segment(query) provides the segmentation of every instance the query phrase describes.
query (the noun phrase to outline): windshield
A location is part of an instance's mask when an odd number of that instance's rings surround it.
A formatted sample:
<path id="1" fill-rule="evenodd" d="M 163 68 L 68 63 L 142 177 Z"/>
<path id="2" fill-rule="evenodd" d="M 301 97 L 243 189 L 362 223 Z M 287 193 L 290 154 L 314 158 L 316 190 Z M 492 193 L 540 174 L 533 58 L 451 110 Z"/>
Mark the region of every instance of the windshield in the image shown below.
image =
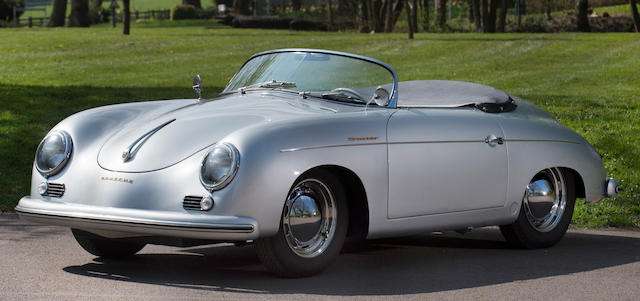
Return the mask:
<path id="1" fill-rule="evenodd" d="M 223 92 L 231 92 L 241 89 L 262 88 L 291 90 L 308 93 L 312 96 L 316 96 L 341 101 L 365 103 L 373 99 L 376 95 L 376 88 L 383 88 L 391 95 L 393 89 L 394 77 L 390 70 L 379 64 L 362 59 L 340 55 L 315 52 L 277 52 L 258 56 L 248 61 L 234 77 Z"/>

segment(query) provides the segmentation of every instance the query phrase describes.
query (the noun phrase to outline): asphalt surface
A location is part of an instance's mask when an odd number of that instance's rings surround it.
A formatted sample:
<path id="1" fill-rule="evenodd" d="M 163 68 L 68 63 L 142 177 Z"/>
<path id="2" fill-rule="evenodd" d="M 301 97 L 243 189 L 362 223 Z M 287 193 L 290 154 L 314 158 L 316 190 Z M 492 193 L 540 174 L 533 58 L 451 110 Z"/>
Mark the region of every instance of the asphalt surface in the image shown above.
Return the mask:
<path id="1" fill-rule="evenodd" d="M 237 247 L 228 244 L 185 248 L 147 246 L 136 256 L 128 260 L 108 261 L 90 255 L 79 247 L 68 229 L 22 222 L 13 214 L 0 214 L 0 300 L 206 300 L 229 299 L 350 299 L 524 300 L 640 300 L 640 231 L 572 229 L 559 244 L 549 249 L 535 250 L 509 249 L 496 228 L 478 229 L 464 235 L 455 233 L 433 234 L 372 241 L 354 250 L 343 252 L 332 266 L 320 275 L 301 279 L 281 279 L 268 274 L 261 265 L 251 246 Z"/>

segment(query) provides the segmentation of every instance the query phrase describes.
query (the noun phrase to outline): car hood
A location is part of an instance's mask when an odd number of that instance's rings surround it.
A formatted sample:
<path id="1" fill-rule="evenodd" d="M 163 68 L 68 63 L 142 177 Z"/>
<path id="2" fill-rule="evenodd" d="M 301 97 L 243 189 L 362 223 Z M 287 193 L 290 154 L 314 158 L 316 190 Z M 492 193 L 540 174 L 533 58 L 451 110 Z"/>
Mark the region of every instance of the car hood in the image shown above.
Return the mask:
<path id="1" fill-rule="evenodd" d="M 148 172 L 169 167 L 214 144 L 236 130 L 259 124 L 266 126 L 272 122 L 320 114 L 334 114 L 338 111 L 322 104 L 302 101 L 299 96 L 278 95 L 275 97 L 267 93 L 257 94 L 247 94 L 243 95 L 237 94 L 207 101 L 193 103 L 185 100 L 185 106 L 159 113 L 155 110 L 147 115 L 143 115 L 125 124 L 116 132 L 106 140 L 98 154 L 98 164 L 104 169 L 121 172 Z M 138 139 L 126 161 L 123 152 L 129 150 Z"/>

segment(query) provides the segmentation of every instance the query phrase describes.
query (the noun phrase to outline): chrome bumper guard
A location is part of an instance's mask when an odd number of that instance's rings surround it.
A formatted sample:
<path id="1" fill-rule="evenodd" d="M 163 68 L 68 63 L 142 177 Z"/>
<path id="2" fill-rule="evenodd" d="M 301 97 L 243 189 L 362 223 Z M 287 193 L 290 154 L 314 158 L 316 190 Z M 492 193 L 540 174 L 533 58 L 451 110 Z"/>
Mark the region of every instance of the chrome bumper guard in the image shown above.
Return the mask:
<path id="1" fill-rule="evenodd" d="M 616 198 L 617 194 L 622 190 L 621 186 L 618 185 L 618 181 L 616 179 L 612 178 L 606 178 L 605 181 L 605 197 L 612 198 L 612 199 Z"/>
<path id="2" fill-rule="evenodd" d="M 169 236 L 174 237 L 228 241 L 251 240 L 258 238 L 257 223 L 254 219 L 244 217 L 222 216 L 214 216 L 176 212 L 155 212 L 147 210 L 98 207 L 45 201 L 28 197 L 23 197 L 15 209 L 21 219 L 32 222 L 69 227 L 104 234 L 114 237 L 149 236 Z"/>

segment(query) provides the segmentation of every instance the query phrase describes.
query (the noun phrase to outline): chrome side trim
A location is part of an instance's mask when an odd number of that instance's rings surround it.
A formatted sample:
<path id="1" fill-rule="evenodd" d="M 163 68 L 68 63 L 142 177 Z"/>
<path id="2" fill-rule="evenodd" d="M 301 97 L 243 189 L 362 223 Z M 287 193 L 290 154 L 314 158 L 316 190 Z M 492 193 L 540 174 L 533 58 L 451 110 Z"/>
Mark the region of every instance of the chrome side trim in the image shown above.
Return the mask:
<path id="1" fill-rule="evenodd" d="M 547 140 L 543 139 L 504 139 L 505 142 L 545 142 L 560 143 L 564 143 L 571 144 L 580 145 L 580 143 L 572 141 L 560 140 L 555 140 L 551 139 Z"/>
<path id="2" fill-rule="evenodd" d="M 359 143 L 347 144 L 325 145 L 320 146 L 302 147 L 285 149 L 281 149 L 280 152 L 292 152 L 306 150 L 320 149 L 327 148 L 345 147 L 350 146 L 355 146 L 376 145 L 381 145 L 388 144 L 385 142 L 381 142 L 377 143 Z"/>
<path id="3" fill-rule="evenodd" d="M 124 219 L 117 220 L 115 219 L 104 219 L 93 217 L 85 217 L 77 215 L 67 215 L 59 214 L 45 210 L 39 210 L 22 208 L 16 207 L 15 210 L 19 215 L 27 217 L 32 217 L 51 220 L 66 221 L 80 221 L 95 224 L 112 225 L 142 228 L 146 228 L 166 230 L 183 230 L 203 232 L 234 233 L 254 233 L 254 226 L 249 224 L 211 224 L 189 223 L 174 223 L 154 220 L 136 221 Z"/>
<path id="4" fill-rule="evenodd" d="M 443 143 L 488 143 L 486 139 L 470 140 L 448 140 L 426 141 L 421 141 L 409 142 L 405 141 L 397 142 L 390 142 L 364 143 L 342 144 L 328 145 L 316 146 L 281 149 L 280 152 L 293 152 L 297 151 L 318 149 L 327 148 L 343 147 L 354 146 L 375 145 L 386 144 L 392 145 L 411 144 L 420 144 Z M 579 145 L 580 143 L 571 141 L 557 140 L 531 139 L 501 139 L 502 142 L 542 142 L 563 143 Z"/>

